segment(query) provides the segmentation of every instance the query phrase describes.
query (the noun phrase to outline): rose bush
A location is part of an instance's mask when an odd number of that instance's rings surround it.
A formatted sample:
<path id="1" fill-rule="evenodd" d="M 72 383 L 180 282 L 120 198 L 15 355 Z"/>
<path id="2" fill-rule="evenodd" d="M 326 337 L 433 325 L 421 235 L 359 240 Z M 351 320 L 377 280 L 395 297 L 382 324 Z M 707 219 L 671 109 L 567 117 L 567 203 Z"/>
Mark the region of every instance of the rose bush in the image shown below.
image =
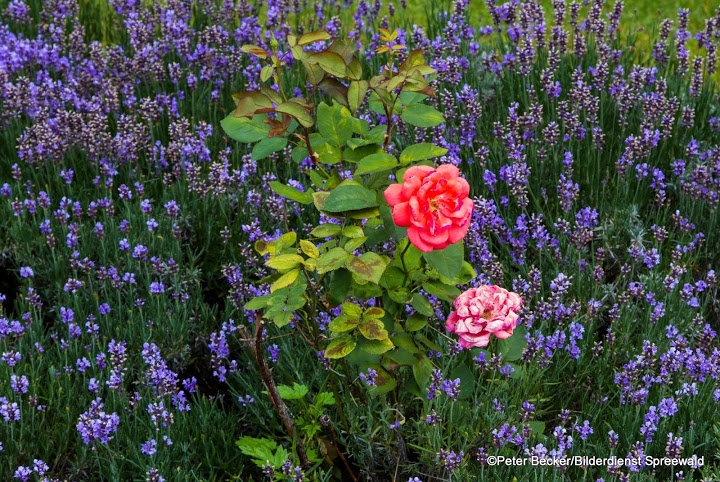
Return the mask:
<path id="1" fill-rule="evenodd" d="M 464 348 L 483 347 L 488 345 L 491 334 L 502 340 L 511 336 L 516 325 L 519 311 L 522 301 L 518 294 L 497 286 L 481 286 L 481 287 L 469 289 L 456 298 L 454 302 L 455 311 L 450 314 L 446 322 L 446 330 L 459 335 L 459 343 Z"/>
<path id="2" fill-rule="evenodd" d="M 463 239 L 469 227 L 469 222 L 474 206 L 469 197 L 469 185 L 465 179 L 461 178 L 458 168 L 448 164 L 435 168 L 424 165 L 414 166 L 405 171 L 402 184 L 392 184 L 384 192 L 385 198 L 392 209 L 393 220 L 399 226 L 408 228 L 407 235 L 411 243 L 421 251 L 426 252 L 442 249 Z"/>

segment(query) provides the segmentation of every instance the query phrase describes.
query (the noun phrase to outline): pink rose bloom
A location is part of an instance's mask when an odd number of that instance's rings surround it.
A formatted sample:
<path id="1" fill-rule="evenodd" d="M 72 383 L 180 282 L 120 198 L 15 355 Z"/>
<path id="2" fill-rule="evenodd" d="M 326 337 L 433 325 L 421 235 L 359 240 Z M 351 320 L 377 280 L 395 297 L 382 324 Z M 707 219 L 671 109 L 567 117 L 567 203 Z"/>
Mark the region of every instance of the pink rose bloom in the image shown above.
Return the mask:
<path id="1" fill-rule="evenodd" d="M 480 286 L 466 291 L 456 298 L 454 302 L 455 311 L 452 312 L 446 322 L 446 329 L 450 332 L 459 335 L 459 343 L 463 348 L 484 347 L 488 345 L 491 333 L 501 340 L 511 336 L 516 325 L 519 311 L 522 301 L 517 293 L 511 292 L 497 286 Z"/>
<path id="2" fill-rule="evenodd" d="M 441 165 L 437 169 L 423 165 L 410 167 L 403 175 L 404 184 L 391 184 L 384 192 L 385 198 L 392 209 L 393 220 L 399 227 L 408 227 L 408 238 L 420 251 L 427 252 L 442 249 L 461 240 L 466 234 L 470 224 L 470 219 L 474 206 L 469 197 L 469 185 L 466 180 L 460 177 L 459 169 L 452 165 Z"/>

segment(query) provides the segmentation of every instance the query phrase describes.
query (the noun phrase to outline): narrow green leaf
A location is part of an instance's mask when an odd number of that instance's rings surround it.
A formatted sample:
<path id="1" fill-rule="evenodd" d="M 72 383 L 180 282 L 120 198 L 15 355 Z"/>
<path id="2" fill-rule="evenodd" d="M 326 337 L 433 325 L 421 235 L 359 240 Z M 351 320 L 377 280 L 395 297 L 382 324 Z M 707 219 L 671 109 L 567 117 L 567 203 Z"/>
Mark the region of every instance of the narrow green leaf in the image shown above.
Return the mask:
<path id="1" fill-rule="evenodd" d="M 425 128 L 434 127 L 444 122 L 444 117 L 437 109 L 425 104 L 411 104 L 404 109 L 400 117 L 407 123 L 417 127 L 421 127 Z"/>

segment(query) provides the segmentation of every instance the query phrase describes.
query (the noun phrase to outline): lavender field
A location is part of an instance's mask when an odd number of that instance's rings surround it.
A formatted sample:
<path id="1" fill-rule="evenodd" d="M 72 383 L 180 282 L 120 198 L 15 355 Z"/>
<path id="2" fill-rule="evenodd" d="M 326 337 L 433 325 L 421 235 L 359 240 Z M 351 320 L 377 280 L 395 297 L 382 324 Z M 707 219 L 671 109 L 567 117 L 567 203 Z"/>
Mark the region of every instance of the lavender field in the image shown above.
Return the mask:
<path id="1" fill-rule="evenodd" d="M 720 11 L 674 9 L 638 34 L 621 0 L 441 2 L 309 0 L 0 0 L 0 480 L 87 481 L 631 481 L 720 481 L 720 292 L 716 271 L 720 263 L 720 92 L 717 88 Z"/>

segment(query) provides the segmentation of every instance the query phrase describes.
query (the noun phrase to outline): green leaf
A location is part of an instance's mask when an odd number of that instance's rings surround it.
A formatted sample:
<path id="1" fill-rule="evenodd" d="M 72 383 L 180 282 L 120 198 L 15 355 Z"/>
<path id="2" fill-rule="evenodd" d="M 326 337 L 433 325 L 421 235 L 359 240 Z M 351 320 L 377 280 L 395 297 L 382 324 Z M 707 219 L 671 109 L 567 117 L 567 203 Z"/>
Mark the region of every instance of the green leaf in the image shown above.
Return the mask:
<path id="1" fill-rule="evenodd" d="M 336 306 L 343 302 L 347 297 L 351 288 L 352 274 L 344 268 L 333 271 L 328 288 L 327 300 L 330 306 Z"/>
<path id="2" fill-rule="evenodd" d="M 322 137 L 326 139 L 338 147 L 343 147 L 353 134 L 354 121 L 349 110 L 338 104 L 331 106 L 322 101 L 317 108 L 317 127 Z"/>
<path id="3" fill-rule="evenodd" d="M 416 311 L 422 315 L 430 317 L 434 315 L 434 310 L 432 306 L 425 296 L 419 293 L 414 293 L 413 298 L 411 304 Z"/>
<path id="4" fill-rule="evenodd" d="M 383 338 L 385 339 L 377 340 L 361 339 L 358 344 L 358 347 L 363 351 L 370 354 L 375 355 L 379 355 L 393 349 L 394 345 L 389 338 Z"/>
<path id="5" fill-rule="evenodd" d="M 247 310 L 258 310 L 266 308 L 271 297 L 270 295 L 261 296 L 255 297 L 245 304 L 243 308 Z"/>
<path id="6" fill-rule="evenodd" d="M 376 319 L 367 320 L 360 323 L 358 327 L 361 333 L 366 339 L 373 340 L 383 340 L 387 339 L 389 335 L 382 322 Z"/>
<path id="7" fill-rule="evenodd" d="M 432 363 L 426 355 L 422 355 L 413 363 L 412 368 L 413 375 L 417 384 L 420 388 L 424 390 L 428 387 L 433 368 L 434 368 Z"/>
<path id="8" fill-rule="evenodd" d="M 350 226 L 346 226 L 342 231 L 343 236 L 351 238 L 360 238 L 366 236 L 361 226 L 352 225 Z"/>
<path id="9" fill-rule="evenodd" d="M 410 303 L 412 299 L 412 295 L 408 288 L 403 287 L 399 287 L 389 290 L 388 289 L 388 294 L 391 299 L 397 303 L 404 305 Z"/>
<path id="10" fill-rule="evenodd" d="M 371 307 L 364 311 L 362 315 L 362 319 L 365 320 L 377 319 L 381 319 L 385 316 L 385 312 L 382 308 L 376 307 Z"/>
<path id="11" fill-rule="evenodd" d="M 292 160 L 299 164 L 307 157 L 308 157 L 308 151 L 306 147 L 302 146 L 295 146 L 291 153 Z"/>
<path id="12" fill-rule="evenodd" d="M 309 234 L 315 237 L 322 238 L 337 235 L 341 233 L 342 229 L 341 225 L 331 224 L 321 224 L 312 230 Z"/>
<path id="13" fill-rule="evenodd" d="M 265 265 L 273 269 L 278 270 L 286 270 L 291 269 L 303 264 L 304 260 L 302 257 L 296 254 L 283 254 L 274 256 L 266 261 Z"/>
<path id="14" fill-rule="evenodd" d="M 537 434 L 535 435 L 540 435 L 544 432 L 545 428 L 545 422 L 537 421 L 530 421 L 525 423 L 530 426 L 532 433 Z"/>
<path id="15" fill-rule="evenodd" d="M 458 378 L 460 379 L 460 394 L 459 398 L 463 399 L 469 397 L 473 392 L 475 388 L 475 376 L 470 368 L 465 364 L 461 364 L 451 372 L 449 379 L 454 380 Z"/>
<path id="16" fill-rule="evenodd" d="M 351 316 L 346 314 L 342 314 L 334 319 L 329 323 L 328 327 L 332 332 L 336 333 L 340 333 L 349 331 L 353 329 L 359 325 L 360 320 Z"/>
<path id="17" fill-rule="evenodd" d="M 331 191 L 324 204 L 322 210 L 330 212 L 343 212 L 379 206 L 374 192 L 358 184 L 349 184 L 345 181 L 339 186 Z"/>
<path id="18" fill-rule="evenodd" d="M 251 119 L 243 117 L 237 118 L 231 113 L 221 121 L 221 126 L 226 134 L 234 140 L 244 143 L 252 143 L 260 141 L 268 136 L 270 126 L 262 122 L 268 116 L 264 115 L 255 116 Z"/>
<path id="19" fill-rule="evenodd" d="M 464 254 L 463 241 L 452 244 L 441 250 L 435 250 L 428 253 L 424 253 L 423 256 L 430 267 L 435 269 L 442 275 L 450 279 L 454 279 L 462 270 L 464 258 Z"/>
<path id="20" fill-rule="evenodd" d="M 367 239 L 368 238 L 364 236 L 359 238 L 353 238 L 348 241 L 343 245 L 343 249 L 348 253 L 352 253 L 359 247 L 364 244 Z"/>
<path id="21" fill-rule="evenodd" d="M 319 86 L 322 90 L 325 93 L 338 103 L 346 107 L 348 106 L 348 101 L 347 97 L 348 89 L 344 84 L 335 79 L 330 77 L 326 77 L 320 82 Z"/>
<path id="22" fill-rule="evenodd" d="M 358 257 L 353 257 L 347 261 L 346 266 L 348 270 L 356 275 L 362 280 L 371 281 L 376 284 L 378 284 L 381 278 L 387 264 L 381 256 L 373 252 L 367 252 Z"/>
<path id="23" fill-rule="evenodd" d="M 306 80 L 313 85 L 318 85 L 323 79 L 325 75 L 325 71 L 316 63 L 309 61 L 309 57 L 303 56 L 301 62 L 305 68 L 306 76 Z"/>
<path id="24" fill-rule="evenodd" d="M 297 279 L 300 273 L 300 269 L 296 268 L 284 274 L 273 283 L 270 287 L 271 294 L 277 290 L 288 286 L 294 283 Z"/>
<path id="25" fill-rule="evenodd" d="M 341 152 L 340 148 L 328 142 L 313 146 L 314 150 L 318 155 L 318 161 L 322 163 L 331 165 L 339 163 L 341 159 Z"/>
<path id="26" fill-rule="evenodd" d="M 362 76 L 363 70 L 361 61 L 357 58 L 353 58 L 347 66 L 346 73 L 347 78 L 353 81 L 359 81 Z"/>
<path id="27" fill-rule="evenodd" d="M 322 274 L 331 271 L 335 270 L 344 266 L 350 256 L 345 250 L 339 247 L 336 247 L 321 255 L 318 259 L 316 267 L 318 274 Z"/>
<path id="28" fill-rule="evenodd" d="M 315 244 L 307 240 L 300 240 L 300 244 L 302 252 L 307 256 L 311 258 L 318 258 L 320 254 L 318 249 Z"/>
<path id="29" fill-rule="evenodd" d="M 414 314 L 409 317 L 405 323 L 405 330 L 409 332 L 417 331 L 423 328 L 427 325 L 427 317 L 418 314 Z"/>
<path id="30" fill-rule="evenodd" d="M 277 389 L 280 396 L 283 400 L 297 400 L 301 399 L 305 397 L 309 390 L 305 385 L 298 384 L 297 382 L 293 382 L 293 388 L 285 385 L 277 385 Z"/>
<path id="31" fill-rule="evenodd" d="M 328 50 L 336 53 L 342 57 L 345 63 L 349 63 L 353 60 L 354 56 L 357 51 L 357 47 L 354 39 L 346 38 L 341 38 L 333 41 Z"/>
<path id="32" fill-rule="evenodd" d="M 337 359 L 345 357 L 355 349 L 357 342 L 354 338 L 348 335 L 345 335 L 332 341 L 327 347 L 325 351 L 325 358 L 332 359 Z"/>
<path id="33" fill-rule="evenodd" d="M 330 392 L 321 392 L 317 394 L 313 403 L 317 407 L 327 406 L 335 404 L 334 394 Z"/>
<path id="34" fill-rule="evenodd" d="M 321 30 L 318 31 L 310 32 L 302 35 L 298 40 L 297 44 L 301 46 L 308 45 L 313 43 L 332 39 L 332 36 L 328 32 Z"/>
<path id="35" fill-rule="evenodd" d="M 395 379 L 385 370 L 379 366 L 372 366 L 377 371 L 377 375 L 375 379 L 375 386 L 368 391 L 373 395 L 379 395 L 388 393 L 396 388 L 397 384 Z M 367 343 L 373 343 L 372 341 Z"/>
<path id="36" fill-rule="evenodd" d="M 359 80 L 357 81 L 351 81 L 348 88 L 348 102 L 351 113 L 355 113 L 364 100 L 368 89 L 368 82 L 365 80 Z"/>
<path id="37" fill-rule="evenodd" d="M 498 340 L 497 347 L 498 352 L 502 357 L 504 361 L 515 361 L 521 358 L 523 350 L 527 345 L 527 340 L 524 338 L 528 331 L 522 323 L 514 328 L 513 333 L 509 338 Z"/>
<path id="38" fill-rule="evenodd" d="M 397 288 L 401 286 L 405 280 L 405 273 L 402 269 L 398 267 L 391 263 L 385 270 L 381 279 L 381 285 L 386 288 L 390 290 Z"/>
<path id="39" fill-rule="evenodd" d="M 462 268 L 460 272 L 454 279 L 450 279 L 442 275 L 440 277 L 440 282 L 451 285 L 462 285 L 467 283 L 474 279 L 477 275 L 474 269 L 471 264 L 466 261 L 463 261 Z"/>
<path id="40" fill-rule="evenodd" d="M 398 348 L 386 354 L 386 358 L 390 360 L 396 364 L 400 366 L 411 366 L 416 360 L 414 354 L 410 351 L 406 349 L 397 347 Z"/>
<path id="41" fill-rule="evenodd" d="M 235 442 L 242 453 L 254 459 L 266 461 L 265 460 L 272 458 L 272 453 L 278 445 L 275 442 L 271 440 L 263 438 L 258 438 L 247 436 L 245 436 Z"/>
<path id="42" fill-rule="evenodd" d="M 406 165 L 412 162 L 429 159 L 445 155 L 448 151 L 448 149 L 440 147 L 430 143 L 420 143 L 409 146 L 402 151 L 399 158 L 400 164 Z"/>
<path id="43" fill-rule="evenodd" d="M 314 122 L 309 109 L 305 106 L 298 102 L 294 102 L 293 99 L 278 105 L 275 109 L 278 112 L 287 114 L 296 119 L 299 123 L 305 127 L 311 127 Z"/>
<path id="44" fill-rule="evenodd" d="M 425 128 L 434 127 L 444 122 L 444 117 L 437 109 L 425 104 L 411 104 L 404 109 L 400 117 L 407 123 L 417 127 L 421 127 Z"/>
<path id="45" fill-rule="evenodd" d="M 323 70 L 329 74 L 340 78 L 344 78 L 346 73 L 346 65 L 344 59 L 338 53 L 325 51 L 309 56 L 306 62 L 316 64 Z"/>
<path id="46" fill-rule="evenodd" d="M 435 281 L 430 281 L 423 283 L 423 289 L 430 294 L 445 301 L 452 302 L 461 294 L 460 290 L 454 285 L 450 285 Z"/>
<path id="47" fill-rule="evenodd" d="M 301 191 L 298 189 L 279 182 L 280 181 L 272 181 L 269 183 L 272 190 L 284 198 L 296 201 L 302 204 L 312 204 L 312 197 L 311 193 Z"/>
<path id="48" fill-rule="evenodd" d="M 396 158 L 390 154 L 378 153 L 366 157 L 361 160 L 355 173 L 356 175 L 360 175 L 378 172 L 382 172 L 390 170 L 398 166 L 398 162 Z"/>

